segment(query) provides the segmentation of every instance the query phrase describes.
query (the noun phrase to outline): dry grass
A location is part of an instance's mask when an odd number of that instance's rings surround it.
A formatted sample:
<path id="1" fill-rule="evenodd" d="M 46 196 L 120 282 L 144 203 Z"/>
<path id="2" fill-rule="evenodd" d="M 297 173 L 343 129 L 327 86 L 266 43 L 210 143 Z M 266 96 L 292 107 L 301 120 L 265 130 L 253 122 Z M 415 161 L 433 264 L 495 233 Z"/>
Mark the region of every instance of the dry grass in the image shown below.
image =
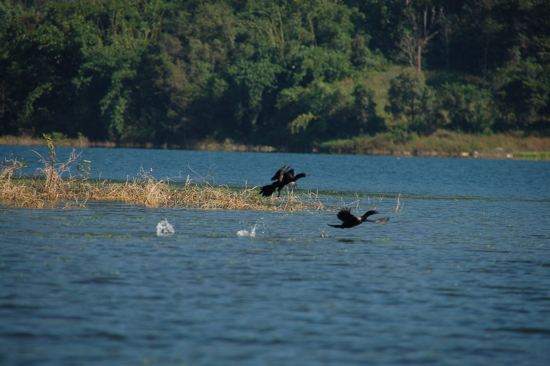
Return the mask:
<path id="1" fill-rule="evenodd" d="M 141 205 L 149 207 L 186 208 L 236 210 L 319 211 L 325 208 L 318 198 L 312 195 L 301 197 L 292 195 L 285 199 L 272 200 L 263 198 L 258 194 L 258 190 L 254 188 L 237 191 L 223 186 L 216 187 L 207 185 L 201 185 L 189 181 L 182 185 L 174 184 L 160 180 L 149 179 L 145 181 L 138 180 L 122 182 L 91 182 L 85 179 L 74 179 L 59 181 L 48 185 L 45 178 L 2 178 L 0 182 L 0 200 L 5 204 L 27 207 L 43 208 L 48 207 L 84 207 L 88 201 L 112 201 Z"/>
<path id="2" fill-rule="evenodd" d="M 80 154 L 73 152 L 65 162 L 58 161 L 52 141 L 47 139 L 49 150 L 48 158 L 37 153 L 42 160 L 43 166 L 39 171 L 38 176 L 22 178 L 19 170 L 26 165 L 15 159 L 6 159 L 0 163 L 0 204 L 39 208 L 50 207 L 84 207 L 88 201 L 113 201 L 152 207 L 212 209 L 237 210 L 315 211 L 323 210 L 324 206 L 317 197 L 311 193 L 305 197 L 291 195 L 286 199 L 275 200 L 262 198 L 256 187 L 239 191 L 223 186 L 213 186 L 207 183 L 199 184 L 189 179 L 183 184 L 177 184 L 164 180 L 157 180 L 148 172 L 142 171 L 135 180 L 123 182 L 98 181 L 94 182 L 87 179 L 86 174 L 90 171 L 88 161 L 80 159 Z"/>

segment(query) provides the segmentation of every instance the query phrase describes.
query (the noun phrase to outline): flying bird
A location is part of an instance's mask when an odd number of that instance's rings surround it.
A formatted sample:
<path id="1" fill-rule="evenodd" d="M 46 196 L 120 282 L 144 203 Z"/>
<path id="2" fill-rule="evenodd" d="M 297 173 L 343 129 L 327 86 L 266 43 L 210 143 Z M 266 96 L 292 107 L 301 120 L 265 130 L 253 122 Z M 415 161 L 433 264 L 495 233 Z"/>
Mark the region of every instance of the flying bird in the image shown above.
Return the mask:
<path id="1" fill-rule="evenodd" d="M 275 191 L 279 191 L 277 197 L 281 197 L 280 196 L 281 189 L 287 185 L 293 189 L 295 186 L 297 180 L 311 175 L 305 173 L 301 173 L 297 175 L 294 175 L 294 169 L 287 170 L 291 165 L 286 165 L 279 169 L 271 179 L 275 181 L 272 184 L 261 187 L 260 192 L 264 197 L 268 197 L 272 196 Z"/>
<path id="2" fill-rule="evenodd" d="M 350 208 L 344 208 L 338 212 L 337 217 L 343 223 L 339 225 L 335 225 L 327 224 L 330 226 L 337 228 L 350 228 L 361 224 L 366 221 L 381 224 L 388 222 L 390 217 L 386 217 L 375 220 L 369 220 L 368 217 L 372 215 L 379 214 L 379 212 L 372 210 L 368 211 L 362 216 L 356 216 L 352 214 Z"/>

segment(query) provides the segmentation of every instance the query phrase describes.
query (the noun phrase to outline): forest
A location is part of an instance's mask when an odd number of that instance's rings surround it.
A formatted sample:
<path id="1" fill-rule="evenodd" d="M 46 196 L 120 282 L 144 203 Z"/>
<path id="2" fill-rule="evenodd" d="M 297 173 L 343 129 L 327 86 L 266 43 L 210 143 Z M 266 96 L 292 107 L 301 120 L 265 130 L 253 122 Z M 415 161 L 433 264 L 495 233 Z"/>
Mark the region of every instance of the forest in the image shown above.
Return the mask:
<path id="1" fill-rule="evenodd" d="M 308 151 L 331 141 L 377 136 L 401 141 L 446 130 L 472 134 L 510 133 L 525 136 L 550 136 L 550 0 L 106 0 L 53 1 L 41 0 L 0 0 L 0 136 L 41 136 L 45 133 L 98 141 L 148 143 L 158 146 L 189 146 L 198 140 L 272 146 L 283 151 Z"/>

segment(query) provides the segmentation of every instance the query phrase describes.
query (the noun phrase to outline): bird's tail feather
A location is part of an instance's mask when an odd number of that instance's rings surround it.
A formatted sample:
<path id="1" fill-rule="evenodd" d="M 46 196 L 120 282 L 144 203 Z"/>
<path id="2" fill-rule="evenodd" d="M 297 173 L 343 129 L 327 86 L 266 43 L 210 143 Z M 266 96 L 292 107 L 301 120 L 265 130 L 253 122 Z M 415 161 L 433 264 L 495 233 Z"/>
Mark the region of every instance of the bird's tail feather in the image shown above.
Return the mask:
<path id="1" fill-rule="evenodd" d="M 268 185 L 261 187 L 260 192 L 264 197 L 269 197 L 274 193 L 277 188 L 277 186 L 272 184 L 273 185 Z"/>

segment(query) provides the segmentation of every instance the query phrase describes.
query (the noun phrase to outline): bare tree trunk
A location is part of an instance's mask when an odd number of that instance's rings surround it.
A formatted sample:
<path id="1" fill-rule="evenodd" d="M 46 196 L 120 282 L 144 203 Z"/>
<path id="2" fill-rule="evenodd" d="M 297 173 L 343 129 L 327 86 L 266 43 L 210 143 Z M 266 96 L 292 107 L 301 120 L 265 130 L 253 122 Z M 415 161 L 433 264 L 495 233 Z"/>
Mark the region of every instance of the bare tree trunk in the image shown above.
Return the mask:
<path id="1" fill-rule="evenodd" d="M 420 73 L 421 69 L 421 59 L 422 49 L 422 45 L 420 42 L 417 47 L 417 69 Z"/>
<path id="2" fill-rule="evenodd" d="M 445 55 L 446 69 L 449 69 L 450 65 L 449 63 L 450 53 L 450 44 L 452 31 L 451 26 L 451 21 L 445 17 L 442 9 L 440 9 L 440 15 L 439 19 L 441 28 L 440 36 L 445 46 Z"/>
<path id="3" fill-rule="evenodd" d="M 440 19 L 443 13 L 442 9 L 437 14 L 434 7 L 431 8 L 431 16 L 428 20 L 428 8 L 424 9 L 422 16 L 423 17 L 421 25 L 418 21 L 417 17 L 412 7 L 413 0 L 406 0 L 407 12 L 412 29 L 410 40 L 405 34 L 400 42 L 400 47 L 409 58 L 409 59 L 413 61 L 418 71 L 422 71 L 422 53 L 426 52 L 426 47 L 430 40 L 439 33 L 434 29 L 440 24 Z M 411 53 L 412 49 L 414 49 L 414 55 Z"/>

